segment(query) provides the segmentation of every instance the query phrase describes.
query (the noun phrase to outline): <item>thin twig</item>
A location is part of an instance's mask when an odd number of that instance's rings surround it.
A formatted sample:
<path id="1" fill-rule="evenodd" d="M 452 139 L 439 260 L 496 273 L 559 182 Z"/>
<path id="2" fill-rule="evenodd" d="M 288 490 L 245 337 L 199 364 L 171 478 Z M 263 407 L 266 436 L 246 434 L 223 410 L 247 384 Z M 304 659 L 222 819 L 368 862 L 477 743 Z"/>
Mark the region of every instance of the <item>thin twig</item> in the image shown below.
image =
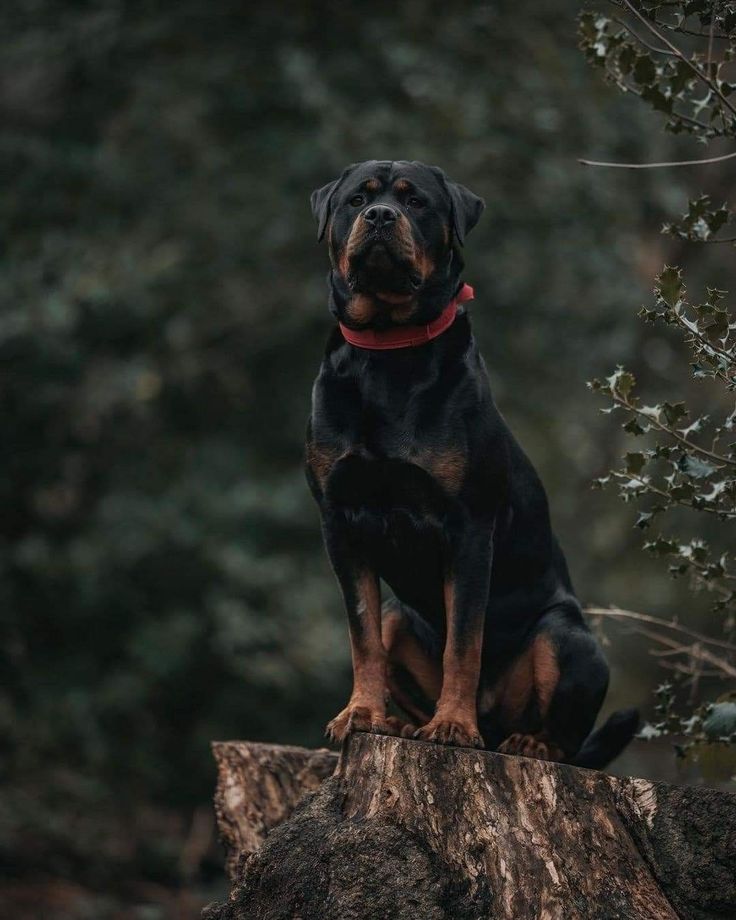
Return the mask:
<path id="1" fill-rule="evenodd" d="M 718 87 L 708 75 L 704 74 L 700 68 L 686 57 L 684 53 L 664 35 L 628 0 L 622 0 L 626 7 L 650 32 L 662 42 L 698 76 L 721 101 L 723 105 L 736 116 L 736 109 L 724 95 Z"/>
<path id="2" fill-rule="evenodd" d="M 664 55 L 676 57 L 674 53 L 664 48 L 658 48 L 650 44 L 643 38 L 625 21 L 615 16 L 611 16 L 612 20 L 618 23 L 623 27 L 641 44 L 652 52 Z"/>
<path id="3" fill-rule="evenodd" d="M 614 606 L 609 607 L 589 606 L 585 608 L 585 612 L 591 615 L 633 620 L 647 623 L 674 631 L 698 641 L 734 652 L 736 652 L 736 645 L 723 640 L 716 639 L 672 621 L 668 621 L 655 616 L 625 609 Z"/>
<path id="4" fill-rule="evenodd" d="M 736 151 L 728 154 L 703 159 L 661 162 L 647 163 L 626 163 L 599 161 L 595 161 L 584 159 L 578 159 L 579 164 L 589 166 L 615 168 L 638 169 L 642 169 L 691 166 L 721 162 L 729 159 L 736 158 Z"/>
<path id="5" fill-rule="evenodd" d="M 736 467 L 736 460 L 713 452 L 684 437 L 676 430 L 663 425 L 657 418 L 632 403 L 627 399 L 621 396 L 617 390 L 612 389 L 611 396 L 615 403 L 647 420 L 647 422 L 671 437 L 685 448 L 713 460 L 718 464 L 728 467 Z"/>
<path id="6" fill-rule="evenodd" d="M 692 644 L 685 649 L 682 648 L 679 642 L 657 632 L 638 625 L 629 628 L 636 633 L 673 649 L 677 649 L 682 654 L 686 654 L 692 659 L 698 662 L 706 662 L 717 668 L 721 675 L 736 678 L 736 667 L 725 659 L 712 653 L 697 643 Z M 661 666 L 668 667 L 669 663 L 660 661 Z M 695 677 L 695 672 L 692 667 L 689 672 Z"/>
<path id="7" fill-rule="evenodd" d="M 658 20 L 657 22 L 660 27 L 679 34 L 684 34 L 701 38 L 709 38 L 709 33 L 702 31 L 697 31 L 680 26 Z M 716 33 L 713 38 L 716 40 L 731 41 L 731 36 L 727 34 Z M 614 0 L 608 0 L 616 6 L 621 6 Z"/>
<path id="8" fill-rule="evenodd" d="M 659 661 L 659 667 L 679 673 L 691 678 L 690 683 L 694 683 L 695 675 L 695 668 L 684 664 L 681 662 L 675 662 Z M 715 669 L 709 670 L 704 670 L 699 668 L 697 673 L 702 677 L 723 678 L 723 673 L 719 670 Z"/>
<path id="9" fill-rule="evenodd" d="M 712 653 L 695 643 L 687 649 L 687 654 L 697 661 L 705 662 L 717 668 L 729 677 L 736 678 L 736 667 L 725 659 Z M 642 627 L 633 627 L 639 634 L 672 648 L 679 646 L 680 643 L 656 632 Z"/>

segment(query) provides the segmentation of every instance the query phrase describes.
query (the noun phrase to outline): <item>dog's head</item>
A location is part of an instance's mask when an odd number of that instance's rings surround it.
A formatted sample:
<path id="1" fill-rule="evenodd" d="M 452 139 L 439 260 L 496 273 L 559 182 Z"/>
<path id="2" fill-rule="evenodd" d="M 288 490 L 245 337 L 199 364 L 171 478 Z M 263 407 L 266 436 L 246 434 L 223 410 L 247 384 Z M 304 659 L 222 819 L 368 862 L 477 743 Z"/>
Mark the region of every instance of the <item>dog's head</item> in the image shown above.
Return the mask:
<path id="1" fill-rule="evenodd" d="M 318 240 L 327 237 L 332 267 L 332 307 L 341 320 L 354 328 L 429 321 L 453 295 L 462 265 L 458 247 L 463 245 L 466 234 L 476 225 L 484 207 L 483 201 L 463 186 L 449 180 L 439 168 L 408 161 L 367 161 L 347 168 L 340 177 L 314 192 L 311 199 L 313 212 L 318 222 Z"/>

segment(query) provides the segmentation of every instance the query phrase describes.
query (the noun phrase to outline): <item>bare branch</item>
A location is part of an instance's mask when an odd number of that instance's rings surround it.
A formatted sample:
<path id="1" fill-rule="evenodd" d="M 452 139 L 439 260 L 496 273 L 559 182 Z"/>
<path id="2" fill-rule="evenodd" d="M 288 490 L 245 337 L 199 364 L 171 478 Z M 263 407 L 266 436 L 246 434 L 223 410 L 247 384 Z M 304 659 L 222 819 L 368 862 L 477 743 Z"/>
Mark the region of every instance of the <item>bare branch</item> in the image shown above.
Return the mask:
<path id="1" fill-rule="evenodd" d="M 736 653 L 736 645 L 724 640 L 715 639 L 697 631 L 691 629 L 673 621 L 669 621 L 655 616 L 625 609 L 614 606 L 609 607 L 587 606 L 584 611 L 590 615 L 632 620 L 650 624 L 671 630 L 706 644 L 725 649 Z"/>
<path id="2" fill-rule="evenodd" d="M 694 643 L 682 652 L 695 661 L 709 664 L 716 668 L 727 677 L 736 678 L 736 667 L 724 658 L 716 655 L 703 647 L 698 643 Z M 644 636 L 671 648 L 680 648 L 679 642 L 661 634 L 643 627 L 634 626 L 635 631 Z"/>
<path id="3" fill-rule="evenodd" d="M 658 48 L 650 44 L 631 27 L 626 21 L 612 15 L 612 20 L 618 23 L 624 28 L 641 44 L 652 52 L 664 55 L 676 57 L 676 55 L 671 51 L 665 48 Z"/>
<path id="4" fill-rule="evenodd" d="M 577 159 L 580 164 L 588 166 L 614 168 L 639 169 L 647 169 L 673 167 L 683 167 L 722 162 L 736 157 L 736 151 L 728 154 L 707 158 L 691 160 L 645 163 L 624 163 L 600 161 L 595 161 L 584 159 Z"/>

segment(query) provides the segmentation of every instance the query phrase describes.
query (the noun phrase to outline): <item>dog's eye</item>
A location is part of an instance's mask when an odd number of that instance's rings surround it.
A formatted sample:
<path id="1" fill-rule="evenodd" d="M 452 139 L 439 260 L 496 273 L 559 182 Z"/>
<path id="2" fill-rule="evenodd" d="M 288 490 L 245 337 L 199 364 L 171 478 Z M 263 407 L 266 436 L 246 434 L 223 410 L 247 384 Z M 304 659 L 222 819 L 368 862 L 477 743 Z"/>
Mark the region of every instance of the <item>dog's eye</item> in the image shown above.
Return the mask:
<path id="1" fill-rule="evenodd" d="M 354 196 L 349 200 L 349 204 L 354 207 L 358 207 L 365 203 L 365 197 L 359 194 Z"/>
<path id="2" fill-rule="evenodd" d="M 423 207 L 424 203 L 421 199 L 416 196 L 411 196 L 407 198 L 407 206 L 414 208 L 419 208 Z"/>

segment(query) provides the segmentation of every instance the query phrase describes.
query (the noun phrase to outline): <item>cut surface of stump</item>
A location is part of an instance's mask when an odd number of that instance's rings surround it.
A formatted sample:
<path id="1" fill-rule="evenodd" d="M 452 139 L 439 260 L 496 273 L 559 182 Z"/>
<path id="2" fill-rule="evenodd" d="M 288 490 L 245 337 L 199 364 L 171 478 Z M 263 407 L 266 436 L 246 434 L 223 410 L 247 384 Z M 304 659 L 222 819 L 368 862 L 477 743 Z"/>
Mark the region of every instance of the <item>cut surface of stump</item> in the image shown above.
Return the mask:
<path id="1" fill-rule="evenodd" d="M 226 742 L 214 747 L 219 769 L 217 812 L 221 834 L 228 848 L 233 888 L 228 902 L 207 908 L 209 920 L 425 920 L 654 920 L 736 918 L 736 796 L 722 791 L 616 778 L 597 772 L 530 759 L 368 734 L 351 735 L 338 759 L 330 752 Z"/>

